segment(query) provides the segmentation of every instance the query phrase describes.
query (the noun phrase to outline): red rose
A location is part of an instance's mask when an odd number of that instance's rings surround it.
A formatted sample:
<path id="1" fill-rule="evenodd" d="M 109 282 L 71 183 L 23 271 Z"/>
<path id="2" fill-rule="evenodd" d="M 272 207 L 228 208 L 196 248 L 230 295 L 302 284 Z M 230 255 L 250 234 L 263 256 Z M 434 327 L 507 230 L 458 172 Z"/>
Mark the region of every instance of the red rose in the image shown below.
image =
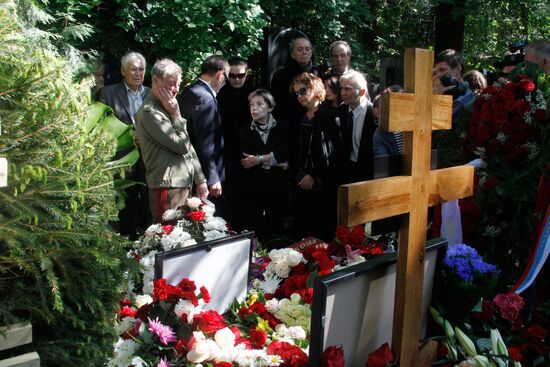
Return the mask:
<path id="1" fill-rule="evenodd" d="M 267 348 L 267 353 L 273 355 L 279 355 L 283 360 L 283 366 L 288 367 L 306 367 L 308 364 L 308 357 L 302 349 L 296 346 L 286 342 L 277 341 L 273 341 Z"/>
<path id="2" fill-rule="evenodd" d="M 369 354 L 367 362 L 365 367 L 386 367 L 388 363 L 392 363 L 395 361 L 395 357 L 388 344 L 389 343 L 385 343 L 375 351 Z"/>
<path id="3" fill-rule="evenodd" d="M 322 367 L 344 367 L 345 365 L 344 351 L 342 346 L 330 346 L 323 352 L 322 359 Z"/>
<path id="4" fill-rule="evenodd" d="M 211 300 L 210 294 L 209 293 L 206 287 L 202 286 L 201 286 L 200 290 L 203 298 L 203 300 L 205 303 L 209 303 Z"/>
<path id="5" fill-rule="evenodd" d="M 198 329 L 208 336 L 214 336 L 215 332 L 226 327 L 227 326 L 223 317 L 217 312 L 213 310 L 208 310 L 194 316 L 193 321 Z"/>
<path id="6" fill-rule="evenodd" d="M 216 362 L 214 365 L 214 367 L 233 367 L 233 364 L 229 362 L 223 361 L 221 362 Z"/>
<path id="7" fill-rule="evenodd" d="M 521 80 L 520 83 L 520 87 L 526 92 L 531 92 L 533 91 L 535 87 L 534 83 L 530 80 Z"/>
<path id="8" fill-rule="evenodd" d="M 173 225 L 167 224 L 168 225 L 163 225 L 162 228 L 163 232 L 167 235 L 168 235 L 173 231 L 174 227 Z"/>
<path id="9" fill-rule="evenodd" d="M 200 210 L 196 210 L 198 211 L 192 211 L 187 214 L 187 216 L 190 220 L 195 222 L 199 222 L 204 220 L 206 216 L 205 212 Z"/>
<path id="10" fill-rule="evenodd" d="M 265 343 L 266 343 L 267 339 L 267 334 L 264 330 L 258 329 L 251 329 L 249 335 L 251 341 L 253 346 L 256 348 L 262 348 Z"/>

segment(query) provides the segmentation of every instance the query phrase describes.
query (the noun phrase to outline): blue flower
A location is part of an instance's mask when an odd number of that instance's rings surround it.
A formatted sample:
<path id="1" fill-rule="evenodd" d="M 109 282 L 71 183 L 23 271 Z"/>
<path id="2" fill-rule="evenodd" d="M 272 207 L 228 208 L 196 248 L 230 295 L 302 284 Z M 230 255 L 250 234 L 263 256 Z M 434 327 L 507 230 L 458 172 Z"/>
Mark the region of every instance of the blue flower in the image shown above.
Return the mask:
<path id="1" fill-rule="evenodd" d="M 454 245 L 448 246 L 446 255 L 444 260 L 444 264 L 450 271 L 458 276 L 461 280 L 469 283 L 473 283 L 476 277 L 485 276 L 491 277 L 499 274 L 498 269 L 494 265 L 486 263 L 474 248 L 463 244 Z"/>

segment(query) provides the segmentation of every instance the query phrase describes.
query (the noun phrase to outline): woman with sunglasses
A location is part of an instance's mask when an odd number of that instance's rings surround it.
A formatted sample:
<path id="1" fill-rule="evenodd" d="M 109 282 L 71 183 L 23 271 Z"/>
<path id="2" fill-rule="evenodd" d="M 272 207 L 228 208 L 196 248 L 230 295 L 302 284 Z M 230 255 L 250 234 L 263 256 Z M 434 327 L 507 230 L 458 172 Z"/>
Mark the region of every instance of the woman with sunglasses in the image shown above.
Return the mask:
<path id="1" fill-rule="evenodd" d="M 337 132 L 336 111 L 323 104 L 326 94 L 324 84 L 320 78 L 308 73 L 304 73 L 297 76 L 291 84 L 291 91 L 295 93 L 297 101 L 307 110 L 296 123 L 297 127 L 296 141 L 294 145 L 297 156 L 293 160 L 297 166 L 291 171 L 296 172 L 293 193 L 294 218 L 297 235 L 301 237 L 312 235 L 326 241 L 330 241 L 334 239 L 336 223 L 336 207 L 338 174 L 337 165 L 341 143 Z"/>
<path id="2" fill-rule="evenodd" d="M 275 106 L 275 101 L 272 95 L 265 89 L 257 89 L 248 96 L 252 123 L 242 126 L 239 132 L 239 145 L 242 156 L 241 163 L 244 170 L 242 182 L 243 198 L 243 220 L 244 228 L 254 230 L 259 240 L 264 240 L 266 235 L 273 235 L 282 234 L 285 215 L 286 203 L 288 196 L 288 165 L 289 151 L 288 134 L 284 124 L 276 122 L 271 113 Z"/>

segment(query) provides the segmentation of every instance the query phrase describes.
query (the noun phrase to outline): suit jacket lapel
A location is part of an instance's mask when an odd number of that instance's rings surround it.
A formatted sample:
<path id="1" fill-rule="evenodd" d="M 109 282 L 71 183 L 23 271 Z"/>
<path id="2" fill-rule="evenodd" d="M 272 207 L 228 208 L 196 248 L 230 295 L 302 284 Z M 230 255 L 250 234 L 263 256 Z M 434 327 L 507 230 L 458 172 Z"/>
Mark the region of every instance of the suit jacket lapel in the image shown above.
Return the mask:
<path id="1" fill-rule="evenodd" d="M 130 110 L 128 97 L 126 89 L 124 82 L 120 82 L 119 86 L 117 89 L 117 98 L 118 96 L 120 102 L 124 108 L 128 117 L 129 117 L 129 121 L 133 121 L 132 116 Z"/>

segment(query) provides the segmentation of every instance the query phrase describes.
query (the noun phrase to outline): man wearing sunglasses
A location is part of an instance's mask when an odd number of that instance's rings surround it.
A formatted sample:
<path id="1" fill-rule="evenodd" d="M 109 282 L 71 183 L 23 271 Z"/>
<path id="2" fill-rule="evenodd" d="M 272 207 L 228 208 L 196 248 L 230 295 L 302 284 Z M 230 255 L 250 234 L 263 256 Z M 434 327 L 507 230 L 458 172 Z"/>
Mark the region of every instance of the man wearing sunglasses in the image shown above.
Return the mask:
<path id="1" fill-rule="evenodd" d="M 210 196 L 217 208 L 219 214 L 223 213 L 222 183 L 225 179 L 224 142 L 221 119 L 216 96 L 225 83 L 229 68 L 227 60 L 219 55 L 212 55 L 205 59 L 201 65 L 201 73 L 198 80 L 184 90 L 178 99 L 182 117 L 187 120 L 187 128 L 193 145 L 195 149 L 207 180 Z"/>
<path id="2" fill-rule="evenodd" d="M 237 209 L 239 205 L 241 189 L 242 166 L 240 161 L 242 158 L 238 144 L 238 136 L 241 126 L 246 125 L 250 125 L 251 119 L 249 106 L 248 95 L 254 90 L 252 77 L 248 77 L 248 64 L 246 59 L 238 56 L 235 56 L 228 59 L 229 66 L 228 81 L 221 89 L 217 96 L 218 105 L 222 120 L 225 156 L 226 160 L 225 164 L 226 180 L 224 186 L 224 196 L 228 204 L 227 209 L 228 221 L 232 224 L 235 229 L 240 229 L 240 214 L 231 212 L 233 208 Z"/>

